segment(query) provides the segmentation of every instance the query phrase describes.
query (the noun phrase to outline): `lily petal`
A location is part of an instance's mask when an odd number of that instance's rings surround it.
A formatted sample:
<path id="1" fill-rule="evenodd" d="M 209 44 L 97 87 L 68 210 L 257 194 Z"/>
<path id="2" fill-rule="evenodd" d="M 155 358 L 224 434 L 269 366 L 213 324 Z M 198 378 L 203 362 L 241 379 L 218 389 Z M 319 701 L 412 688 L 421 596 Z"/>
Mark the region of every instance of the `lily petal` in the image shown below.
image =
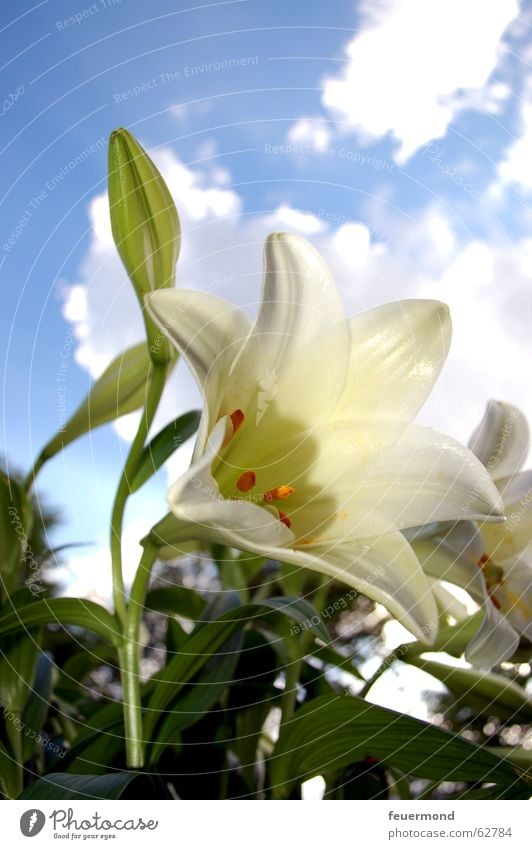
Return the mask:
<path id="1" fill-rule="evenodd" d="M 438 619 L 436 604 L 424 573 L 412 548 L 400 532 L 377 538 L 345 542 L 340 544 L 303 546 L 295 550 L 291 549 L 278 557 L 286 562 L 300 565 L 328 575 L 353 587 L 384 606 L 410 631 L 421 641 L 431 644 L 437 633 Z"/>
<path id="2" fill-rule="evenodd" d="M 468 607 L 461 601 L 440 581 L 429 576 L 427 576 L 429 584 L 437 603 L 439 609 L 443 615 L 453 617 L 456 621 L 460 621 L 468 617 Z"/>
<path id="3" fill-rule="evenodd" d="M 479 667 L 490 668 L 513 656 L 520 639 L 510 624 L 498 611 L 489 597 L 481 570 L 469 558 L 478 548 L 478 540 L 465 534 L 460 526 L 466 523 L 459 523 L 443 537 L 414 542 L 413 546 L 427 574 L 439 579 L 447 581 L 465 589 L 480 606 L 484 614 L 481 626 L 467 648 L 465 655 L 468 661 Z"/>
<path id="4" fill-rule="evenodd" d="M 511 475 L 520 469 L 528 452 L 530 437 L 528 424 L 524 415 L 517 407 L 501 401 L 490 400 L 487 406 L 484 417 L 474 432 L 469 442 L 469 447 L 486 467 L 495 480 Z"/>
<path id="5" fill-rule="evenodd" d="M 436 431 L 414 423 L 406 428 L 396 443 L 390 444 L 379 459 L 379 465 L 369 470 L 367 483 L 360 482 L 368 498 L 367 484 L 377 492 L 379 486 L 383 494 L 381 503 L 389 510 L 398 516 L 398 528 L 406 528 L 428 523 L 458 519 L 476 519 L 488 517 L 496 521 L 503 516 L 504 507 L 499 494 L 490 477 L 471 452 L 455 440 Z"/>
<path id="6" fill-rule="evenodd" d="M 512 562 L 515 558 L 520 556 L 532 543 L 532 471 L 528 471 L 497 480 L 497 487 L 504 501 L 506 518 L 505 522 L 497 525 L 483 524 L 481 530 L 485 545 L 486 553 L 495 561 L 502 563 Z"/>
<path id="7" fill-rule="evenodd" d="M 325 421 L 336 404 L 345 381 L 350 347 L 350 335 L 339 293 L 327 264 L 311 244 L 301 236 L 277 232 L 267 239 L 265 246 L 262 302 L 256 322 L 228 377 L 221 414 L 229 414 L 236 408 L 242 408 L 256 425 L 262 423 L 262 430 L 267 422 L 287 410 L 301 423 Z"/>
<path id="8" fill-rule="evenodd" d="M 451 322 L 448 307 L 436 300 L 405 300 L 384 305 L 355 317 L 350 322 L 352 342 L 349 372 L 344 391 L 334 414 L 335 418 L 368 417 L 413 419 L 429 394 L 447 356 L 451 338 Z"/>
<path id="9" fill-rule="evenodd" d="M 519 645 L 519 636 L 505 616 L 501 615 L 492 603 L 488 600 L 483 607 L 485 615 L 481 626 L 477 633 L 468 646 L 465 653 L 465 659 L 476 667 L 489 669 L 512 657 Z"/>
<path id="10" fill-rule="evenodd" d="M 205 398 L 204 414 L 198 435 L 197 452 L 202 450 L 208 432 L 216 423 L 226 374 L 250 330 L 251 322 L 241 310 L 230 302 L 212 294 L 182 289 L 168 289 L 155 292 L 145 298 L 146 310 L 161 330 L 182 354 L 192 372 Z"/>

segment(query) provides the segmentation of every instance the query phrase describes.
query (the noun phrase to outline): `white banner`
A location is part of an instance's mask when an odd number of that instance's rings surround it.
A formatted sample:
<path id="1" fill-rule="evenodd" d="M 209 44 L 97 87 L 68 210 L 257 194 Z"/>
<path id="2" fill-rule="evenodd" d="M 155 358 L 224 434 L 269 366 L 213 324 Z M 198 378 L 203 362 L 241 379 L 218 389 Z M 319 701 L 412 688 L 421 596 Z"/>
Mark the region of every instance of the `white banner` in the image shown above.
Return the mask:
<path id="1" fill-rule="evenodd" d="M 532 844 L 530 837 L 530 808 L 528 802 L 508 801 L 435 802 L 367 801 L 338 801 L 320 804 L 315 801 L 279 801 L 266 803 L 254 801 L 87 801 L 42 801 L 33 806 L 23 801 L 5 802 L 2 807 L 2 848 L 31 847 L 38 849 L 67 844 L 126 847 L 190 847 L 194 848 L 229 847 L 233 849 L 266 849 L 290 847 L 315 846 L 367 847 L 371 849 L 410 847 L 480 847 L 499 846 L 511 849 L 528 849 Z"/>

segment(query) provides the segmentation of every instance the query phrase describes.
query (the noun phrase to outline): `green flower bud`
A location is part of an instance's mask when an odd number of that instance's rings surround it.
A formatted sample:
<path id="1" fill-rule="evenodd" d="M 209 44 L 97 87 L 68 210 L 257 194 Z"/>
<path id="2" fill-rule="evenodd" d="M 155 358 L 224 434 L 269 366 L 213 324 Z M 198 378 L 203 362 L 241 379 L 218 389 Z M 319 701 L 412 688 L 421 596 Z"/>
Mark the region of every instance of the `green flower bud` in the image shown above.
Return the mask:
<path id="1" fill-rule="evenodd" d="M 173 286 L 175 269 L 180 247 L 180 227 L 177 212 L 171 195 L 160 173 L 148 155 L 131 134 L 126 129 L 117 129 L 111 134 L 109 146 L 109 167 L 108 186 L 112 232 L 119 254 L 136 291 L 140 303 L 144 308 L 144 296 L 154 290 Z"/>

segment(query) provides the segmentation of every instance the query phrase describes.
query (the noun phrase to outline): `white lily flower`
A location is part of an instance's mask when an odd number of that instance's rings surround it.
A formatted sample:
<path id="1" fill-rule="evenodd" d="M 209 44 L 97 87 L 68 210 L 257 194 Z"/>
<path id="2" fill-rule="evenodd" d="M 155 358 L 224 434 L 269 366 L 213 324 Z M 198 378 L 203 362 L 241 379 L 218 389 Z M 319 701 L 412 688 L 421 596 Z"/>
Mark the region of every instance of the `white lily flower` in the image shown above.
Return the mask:
<path id="1" fill-rule="evenodd" d="M 169 491 L 173 542 L 194 538 L 216 542 L 314 570 L 349 584 L 387 607 L 416 637 L 430 641 L 437 631 L 438 615 L 431 589 L 416 556 L 400 530 L 434 521 L 449 521 L 464 515 L 480 519 L 502 516 L 501 500 L 486 470 L 468 449 L 446 436 L 412 422 L 439 373 L 449 347 L 451 328 L 447 306 L 435 301 L 413 300 L 387 304 L 347 321 L 331 272 L 317 251 L 301 236 L 273 233 L 266 241 L 262 303 L 253 325 L 236 306 L 216 296 L 178 289 L 155 292 L 146 298 L 147 310 L 188 362 L 204 395 L 204 412 L 191 468 Z M 152 539 L 163 531 L 165 520 L 152 531 Z"/>
<path id="2" fill-rule="evenodd" d="M 519 645 L 520 634 L 532 642 L 532 471 L 520 472 L 529 448 L 529 428 L 523 413 L 512 405 L 492 400 L 488 404 L 485 416 L 470 440 L 470 447 L 490 472 L 503 501 L 506 520 L 496 524 L 466 522 L 420 530 L 413 544 L 427 574 L 465 588 L 484 611 L 483 624 L 466 650 L 466 659 L 478 666 L 491 667 L 511 657 Z"/>

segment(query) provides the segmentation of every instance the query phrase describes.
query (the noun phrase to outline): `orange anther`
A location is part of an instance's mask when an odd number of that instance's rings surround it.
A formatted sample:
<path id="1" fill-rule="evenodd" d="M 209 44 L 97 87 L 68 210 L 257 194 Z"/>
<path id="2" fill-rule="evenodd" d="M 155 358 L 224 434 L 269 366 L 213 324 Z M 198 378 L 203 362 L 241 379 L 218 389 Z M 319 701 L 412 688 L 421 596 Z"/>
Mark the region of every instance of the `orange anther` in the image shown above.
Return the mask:
<path id="1" fill-rule="evenodd" d="M 269 502 L 279 499 L 283 500 L 288 498 L 295 491 L 294 487 L 287 485 L 282 485 L 282 486 L 274 488 L 265 492 L 263 495 L 263 500 Z"/>
<path id="2" fill-rule="evenodd" d="M 292 523 L 290 517 L 286 514 L 283 511 L 279 510 L 279 518 L 282 523 L 289 528 L 291 527 Z"/>
<path id="3" fill-rule="evenodd" d="M 250 470 L 245 472 L 241 474 L 236 483 L 236 486 L 239 491 L 244 493 L 250 491 L 255 486 L 256 482 L 256 476 L 255 472 Z"/>
<path id="4" fill-rule="evenodd" d="M 235 434 L 240 427 L 244 421 L 245 416 L 242 410 L 237 409 L 230 414 L 230 418 L 233 426 L 233 434 Z"/>

